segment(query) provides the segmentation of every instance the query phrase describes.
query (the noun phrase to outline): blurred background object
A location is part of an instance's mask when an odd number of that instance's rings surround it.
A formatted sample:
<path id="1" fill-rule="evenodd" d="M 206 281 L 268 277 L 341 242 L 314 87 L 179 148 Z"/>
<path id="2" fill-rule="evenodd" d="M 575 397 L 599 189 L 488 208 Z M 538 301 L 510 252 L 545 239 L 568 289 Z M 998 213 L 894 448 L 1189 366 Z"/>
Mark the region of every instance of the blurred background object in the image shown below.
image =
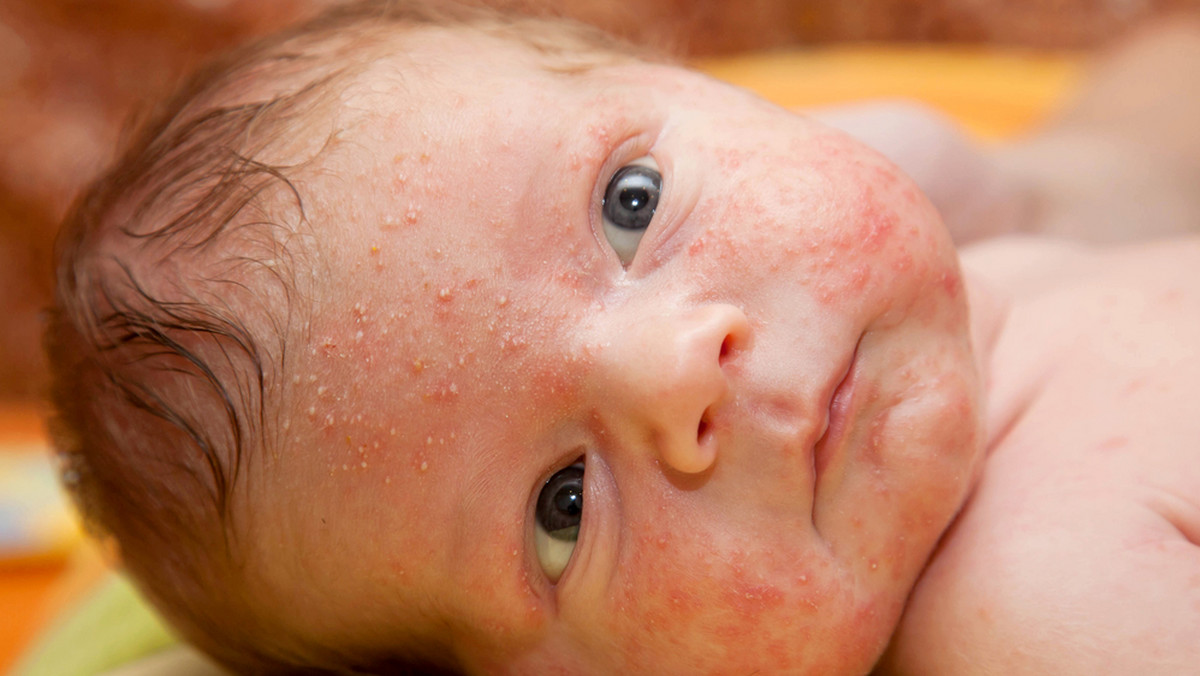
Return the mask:
<path id="1" fill-rule="evenodd" d="M 144 103 L 167 89 L 204 55 L 274 26 L 293 15 L 305 0 L 162 0 L 0 0 L 0 319 L 0 401 L 39 397 L 45 390 L 44 362 L 40 351 L 41 310 L 48 304 L 51 286 L 50 261 L 54 230 L 76 192 L 100 171 L 112 153 L 128 116 Z"/>
<path id="2" fill-rule="evenodd" d="M 627 36 L 655 38 L 685 47 L 687 53 L 707 55 L 796 44 L 813 44 L 848 41 L 961 42 L 1061 49 L 1077 49 L 1098 46 L 1125 32 L 1131 25 L 1155 17 L 1200 8 L 1199 0 L 746 0 L 734 3 L 723 0 L 648 0 L 635 4 L 614 0 L 566 0 L 555 4 L 574 16 Z"/>

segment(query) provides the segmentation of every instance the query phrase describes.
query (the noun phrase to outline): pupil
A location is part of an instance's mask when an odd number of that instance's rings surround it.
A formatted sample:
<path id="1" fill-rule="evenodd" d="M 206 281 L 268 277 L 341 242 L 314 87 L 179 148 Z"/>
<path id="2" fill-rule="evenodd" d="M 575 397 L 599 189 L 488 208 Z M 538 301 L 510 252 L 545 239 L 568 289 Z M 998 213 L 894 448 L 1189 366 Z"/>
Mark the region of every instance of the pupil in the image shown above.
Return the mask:
<path id="1" fill-rule="evenodd" d="M 558 511 L 569 516 L 577 516 L 581 514 L 582 510 L 582 495 L 579 486 L 568 485 L 563 487 L 554 497 L 555 506 Z"/>
<path id="2" fill-rule="evenodd" d="M 642 208 L 649 200 L 649 194 L 647 190 L 643 188 L 631 188 L 620 191 L 619 200 L 623 208 L 632 211 L 636 211 Z"/>

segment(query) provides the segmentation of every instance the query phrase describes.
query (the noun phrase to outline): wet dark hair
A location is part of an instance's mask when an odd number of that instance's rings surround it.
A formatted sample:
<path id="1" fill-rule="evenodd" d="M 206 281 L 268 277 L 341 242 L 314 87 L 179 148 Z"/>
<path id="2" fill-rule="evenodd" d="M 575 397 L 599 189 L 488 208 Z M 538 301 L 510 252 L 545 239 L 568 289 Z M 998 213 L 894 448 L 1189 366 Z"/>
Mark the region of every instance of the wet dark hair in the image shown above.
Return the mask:
<path id="1" fill-rule="evenodd" d="M 330 645 L 299 656 L 273 643 L 271 619 L 252 606 L 241 580 L 239 496 L 256 457 L 283 451 L 281 412 L 289 403 L 290 344 L 307 339 L 303 329 L 314 302 L 312 280 L 321 263 L 294 175 L 331 145 L 333 133 L 309 124 L 336 105 L 337 94 L 364 64 L 361 50 L 398 30 L 428 26 L 469 28 L 518 40 L 546 54 L 617 50 L 613 39 L 584 27 L 460 4 L 369 0 L 335 8 L 315 20 L 231 54 L 198 73 L 135 134 L 114 166 L 79 198 L 62 226 L 57 251 L 57 288 L 45 338 L 53 372 L 51 432 L 60 457 L 63 479 L 93 533 L 108 541 L 145 594 L 183 634 L 228 667 L 244 673 L 439 673 L 456 665 L 444 655 L 343 655 Z"/>

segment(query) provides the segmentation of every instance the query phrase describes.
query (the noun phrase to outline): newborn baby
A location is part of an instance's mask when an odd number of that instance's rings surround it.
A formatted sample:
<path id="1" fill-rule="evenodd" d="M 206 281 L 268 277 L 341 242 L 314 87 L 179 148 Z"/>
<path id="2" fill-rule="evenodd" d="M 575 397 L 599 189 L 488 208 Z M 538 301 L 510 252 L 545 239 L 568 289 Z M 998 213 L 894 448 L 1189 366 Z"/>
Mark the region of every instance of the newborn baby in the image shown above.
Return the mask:
<path id="1" fill-rule="evenodd" d="M 901 627 L 880 668 L 900 672 L 1096 673 L 1139 664 L 1158 674 L 1198 663 L 1200 624 L 1195 400 L 1200 382 L 1197 241 L 1105 251 L 1064 244 L 1004 240 L 959 258 L 933 206 L 895 166 L 846 135 L 686 70 L 634 57 L 602 36 L 568 24 L 474 10 L 372 3 L 352 6 L 235 56 L 195 80 L 78 206 L 62 238 L 58 302 L 48 342 L 57 372 L 57 436 L 67 485 L 144 592 L 186 638 L 236 673 L 866 674 Z"/>

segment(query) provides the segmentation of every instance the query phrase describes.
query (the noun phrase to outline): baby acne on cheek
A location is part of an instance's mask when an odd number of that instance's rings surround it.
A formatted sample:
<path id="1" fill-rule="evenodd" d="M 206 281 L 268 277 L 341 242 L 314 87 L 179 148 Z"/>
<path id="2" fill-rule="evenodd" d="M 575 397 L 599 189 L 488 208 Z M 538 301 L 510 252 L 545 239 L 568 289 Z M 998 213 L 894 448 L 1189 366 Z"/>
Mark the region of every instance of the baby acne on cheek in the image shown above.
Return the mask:
<path id="1" fill-rule="evenodd" d="M 701 272 L 716 264 L 723 270 L 744 270 L 744 284 L 764 284 L 762 276 L 769 276 L 770 286 L 778 286 L 781 279 L 791 280 L 808 290 L 806 294 L 822 305 L 843 309 L 865 299 L 891 295 L 898 279 L 908 282 L 945 279 L 952 292 L 958 277 L 937 216 L 918 189 L 892 165 L 841 134 L 826 133 L 806 137 L 785 148 L 717 149 L 711 151 L 725 168 L 723 189 L 708 192 L 696 210 L 709 224 L 689 242 L 686 251 L 689 264 Z"/>
<path id="2" fill-rule="evenodd" d="M 927 320 L 947 307 L 961 303 L 962 283 L 952 246 L 936 212 L 912 182 L 884 160 L 859 152 L 855 161 L 839 164 L 831 162 L 825 170 L 841 196 L 830 201 L 824 228 L 817 230 L 808 245 L 813 267 L 813 298 L 823 305 L 841 310 L 875 299 L 906 315 L 914 314 Z"/>
<path id="3" fill-rule="evenodd" d="M 831 562 L 794 548 L 751 542 L 693 528 L 634 528 L 627 545 L 635 551 L 621 564 L 621 582 L 609 599 L 614 605 L 605 615 L 605 634 L 620 637 L 620 659 L 631 669 L 663 662 L 664 656 L 672 656 L 668 673 L 835 673 L 836 666 L 863 664 L 863 670 L 880 650 L 887 630 L 881 628 L 873 601 L 859 599 Z"/>

